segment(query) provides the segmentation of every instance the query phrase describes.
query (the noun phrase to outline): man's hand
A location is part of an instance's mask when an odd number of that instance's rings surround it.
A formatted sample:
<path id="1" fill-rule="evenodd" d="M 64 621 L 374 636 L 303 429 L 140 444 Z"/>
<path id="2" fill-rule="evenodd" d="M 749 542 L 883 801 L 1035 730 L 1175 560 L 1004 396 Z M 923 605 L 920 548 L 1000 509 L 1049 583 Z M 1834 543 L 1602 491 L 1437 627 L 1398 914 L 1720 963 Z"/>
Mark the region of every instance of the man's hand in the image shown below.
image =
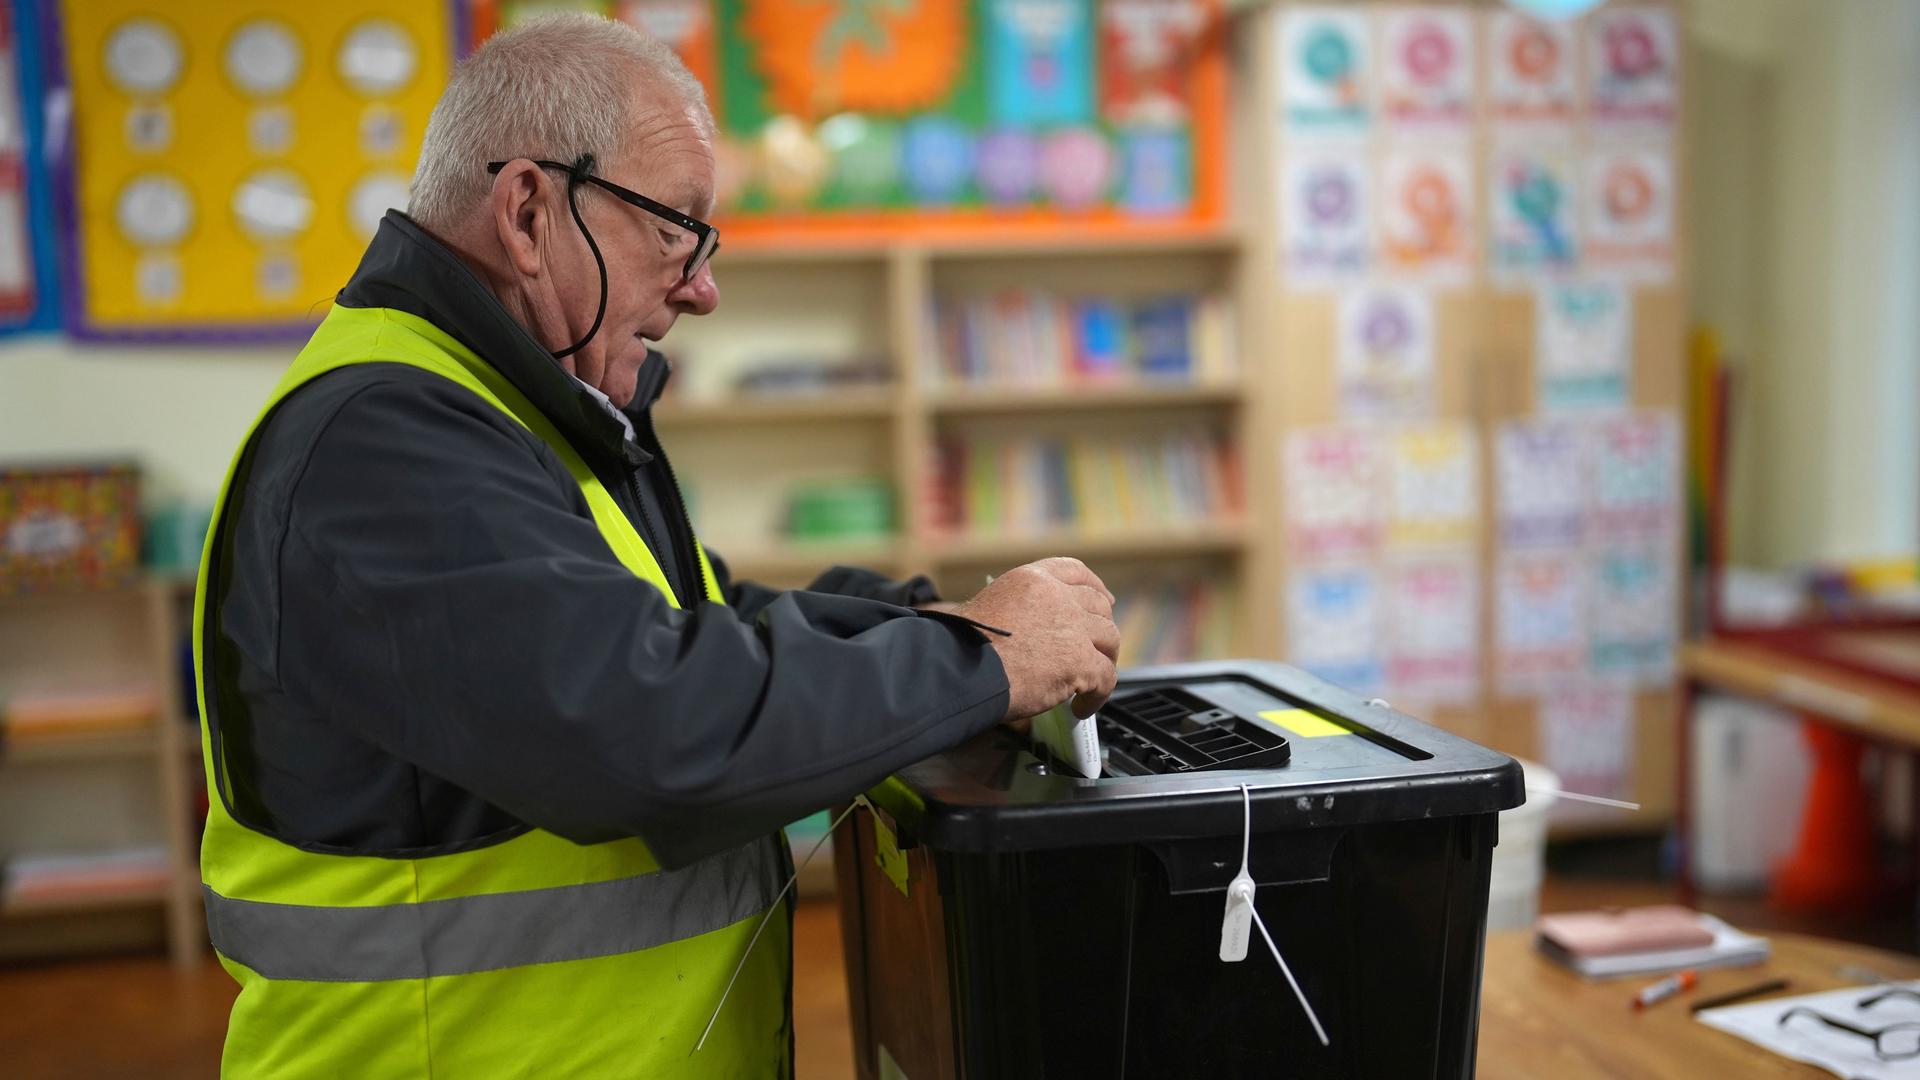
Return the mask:
<path id="1" fill-rule="evenodd" d="M 1115 687 L 1120 636 L 1113 619 L 1113 596 L 1097 576 L 1077 558 L 1055 557 L 1020 566 L 1003 574 L 958 609 L 958 613 L 985 625 L 1009 631 L 1012 637 L 988 636 L 1004 666 L 1011 689 L 1006 719 L 1019 722 L 1072 698 L 1075 716 L 1088 717 L 1104 703 Z"/>

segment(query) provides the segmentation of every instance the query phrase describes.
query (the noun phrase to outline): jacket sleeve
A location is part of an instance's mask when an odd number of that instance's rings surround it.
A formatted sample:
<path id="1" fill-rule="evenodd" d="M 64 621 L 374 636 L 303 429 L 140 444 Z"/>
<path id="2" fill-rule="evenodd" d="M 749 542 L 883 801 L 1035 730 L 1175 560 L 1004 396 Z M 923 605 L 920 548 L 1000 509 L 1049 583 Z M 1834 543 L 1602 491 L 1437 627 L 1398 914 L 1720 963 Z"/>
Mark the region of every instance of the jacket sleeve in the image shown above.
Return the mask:
<path id="1" fill-rule="evenodd" d="M 1004 714 L 1008 692 L 1004 670 L 980 633 L 959 622 L 856 596 L 797 591 L 772 595 L 747 620 L 712 602 L 683 611 L 617 563 L 551 452 L 502 414 L 456 386 L 377 384 L 345 403 L 317 438 L 291 496 L 280 571 L 279 683 L 292 702 L 533 824 L 583 843 L 636 834 L 670 867 L 742 843 L 874 784 L 891 772 L 991 726 Z"/>
<path id="2" fill-rule="evenodd" d="M 937 601 L 941 598 L 931 579 L 924 575 L 917 575 L 904 581 L 893 580 L 875 571 L 857 567 L 836 565 L 819 574 L 805 591 L 863 598 L 903 607 L 910 607 Z M 734 579 L 726 562 L 714 549 L 706 548 L 707 555 L 729 606 L 740 618 L 750 621 L 784 592 L 754 582 Z"/>

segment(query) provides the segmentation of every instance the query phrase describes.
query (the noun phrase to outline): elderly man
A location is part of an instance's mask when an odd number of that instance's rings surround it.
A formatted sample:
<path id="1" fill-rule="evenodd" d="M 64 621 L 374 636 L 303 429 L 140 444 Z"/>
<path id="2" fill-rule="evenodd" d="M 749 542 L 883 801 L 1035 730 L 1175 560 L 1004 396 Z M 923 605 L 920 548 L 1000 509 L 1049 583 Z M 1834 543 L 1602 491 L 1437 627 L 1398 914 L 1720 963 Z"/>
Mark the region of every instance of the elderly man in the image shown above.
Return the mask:
<path id="1" fill-rule="evenodd" d="M 499 35 L 460 67 L 430 119 L 408 214 L 392 213 L 236 456 L 203 569 L 198 658 L 212 804 L 202 852 L 209 927 L 222 961 L 241 983 L 224 1055 L 227 1073 L 250 1077 L 759 1077 L 790 1073 L 788 912 L 773 907 L 790 863 L 777 828 L 1005 719 L 1017 721 L 1073 697 L 1083 716 L 1112 690 L 1117 639 L 1108 590 L 1078 561 L 1054 558 L 1010 571 L 962 607 L 939 611 L 929 585 L 836 568 L 806 591 L 776 592 L 736 581 L 696 540 L 648 413 L 669 372 L 651 348 L 679 318 L 715 310 L 712 123 L 699 86 L 664 47 L 614 22 L 554 16 Z M 694 1047 L 737 966 L 740 972 L 703 1050 Z"/>

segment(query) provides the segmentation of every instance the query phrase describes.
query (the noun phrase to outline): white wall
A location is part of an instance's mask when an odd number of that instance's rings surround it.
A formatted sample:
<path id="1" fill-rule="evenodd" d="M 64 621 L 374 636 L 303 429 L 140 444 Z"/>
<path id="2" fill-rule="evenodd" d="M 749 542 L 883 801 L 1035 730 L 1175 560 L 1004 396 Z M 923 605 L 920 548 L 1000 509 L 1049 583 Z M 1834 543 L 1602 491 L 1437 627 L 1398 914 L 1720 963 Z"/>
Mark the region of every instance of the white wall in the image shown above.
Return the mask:
<path id="1" fill-rule="evenodd" d="M 146 468 L 149 499 L 178 498 L 211 504 L 235 447 L 298 346 L 231 348 L 194 347 L 76 346 L 53 336 L 12 341 L 0 349 L 0 460 L 121 457 L 137 458 Z"/>
<path id="2" fill-rule="evenodd" d="M 1906 552 L 1920 548 L 1920 235 L 1920 3 L 1907 0 L 1694 0 L 1692 90 L 1687 156 L 1691 176 L 1695 317 L 1722 329 L 1738 372 L 1731 542 L 1735 560 L 1767 565 Z"/>

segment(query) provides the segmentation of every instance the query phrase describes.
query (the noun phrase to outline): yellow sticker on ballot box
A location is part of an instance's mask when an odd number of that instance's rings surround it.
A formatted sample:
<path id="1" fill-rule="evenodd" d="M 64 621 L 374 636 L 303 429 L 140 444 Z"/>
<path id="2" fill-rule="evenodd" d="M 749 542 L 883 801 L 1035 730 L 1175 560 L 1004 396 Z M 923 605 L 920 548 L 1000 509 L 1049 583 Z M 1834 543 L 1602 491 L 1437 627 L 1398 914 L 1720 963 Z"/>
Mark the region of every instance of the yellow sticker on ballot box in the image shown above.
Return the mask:
<path id="1" fill-rule="evenodd" d="M 1314 737 L 1352 734 L 1351 730 L 1310 710 L 1297 708 L 1290 709 L 1261 711 L 1259 718 L 1292 734 L 1302 737 Z"/>

